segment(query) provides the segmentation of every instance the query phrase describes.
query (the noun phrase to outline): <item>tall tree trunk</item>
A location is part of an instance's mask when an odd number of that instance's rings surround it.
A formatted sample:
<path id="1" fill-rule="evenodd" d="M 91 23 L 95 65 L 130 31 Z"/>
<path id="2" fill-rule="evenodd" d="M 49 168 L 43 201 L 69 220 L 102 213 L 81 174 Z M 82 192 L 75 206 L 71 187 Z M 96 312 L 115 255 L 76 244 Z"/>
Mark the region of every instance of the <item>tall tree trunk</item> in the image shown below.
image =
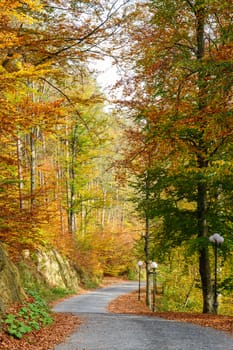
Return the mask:
<path id="1" fill-rule="evenodd" d="M 198 99 L 199 121 L 200 126 L 199 147 L 197 158 L 198 168 L 202 170 L 208 167 L 208 151 L 204 139 L 204 132 L 207 126 L 205 118 L 205 109 L 207 105 L 207 84 L 205 78 L 205 72 L 203 68 L 203 60 L 205 53 L 205 17 L 206 15 L 205 0 L 197 0 L 195 4 L 196 10 L 196 34 L 197 48 L 196 57 L 199 62 L 199 69 L 197 85 L 198 89 Z M 201 278 L 203 301 L 203 313 L 213 313 L 213 292 L 211 284 L 211 278 L 209 256 L 208 245 L 203 242 L 203 243 L 199 250 L 199 270 Z M 208 197 L 207 198 L 208 190 L 207 182 L 202 178 L 197 185 L 198 196 L 197 201 L 198 236 L 200 238 L 208 238 L 207 209 Z"/>
<path id="2" fill-rule="evenodd" d="M 76 196 L 75 185 L 75 175 L 74 164 L 71 164 L 70 169 L 70 181 L 69 185 L 70 189 L 69 208 L 68 220 L 69 224 L 69 230 L 72 235 L 73 236 L 74 236 L 76 229 L 76 222 L 75 203 Z"/>
<path id="3" fill-rule="evenodd" d="M 150 231 L 149 222 L 149 218 L 150 217 L 146 216 L 145 237 L 144 235 L 145 240 L 145 244 L 144 248 L 145 254 L 146 274 L 146 305 L 150 307 L 148 308 L 151 308 L 151 304 L 150 289 L 150 270 L 149 251 Z"/>
<path id="4" fill-rule="evenodd" d="M 17 140 L 17 152 L 18 170 L 19 188 L 19 205 L 20 209 L 24 209 L 23 191 L 24 186 L 23 179 L 23 172 L 22 161 L 23 157 L 22 150 L 22 143 L 20 138 L 18 135 Z"/>
<path id="5" fill-rule="evenodd" d="M 32 210 L 35 206 L 35 198 L 36 180 L 36 150 L 35 143 L 36 133 L 36 129 L 34 128 L 31 129 L 30 138 L 30 148 L 31 156 L 30 154 L 31 161 L 30 182 L 30 186 L 31 204 L 31 208 Z"/>
<path id="6" fill-rule="evenodd" d="M 144 249 L 145 253 L 146 273 L 146 304 L 151 308 L 150 286 L 150 225 L 149 212 L 148 212 L 150 204 L 149 203 L 150 192 L 149 179 L 148 171 L 146 172 L 145 185 L 145 197 L 146 201 L 145 220 L 145 244 Z"/>
<path id="7" fill-rule="evenodd" d="M 84 203 L 81 196 L 80 197 L 81 206 L 80 215 L 80 229 L 82 237 L 86 236 L 85 235 L 86 229 L 85 223 L 86 221 L 85 219 L 86 215 L 86 211 Z"/>
<path id="8" fill-rule="evenodd" d="M 69 230 L 72 236 L 74 237 L 77 228 L 76 225 L 76 221 L 75 202 L 77 197 L 76 182 L 76 171 L 75 167 L 76 159 L 78 151 L 78 126 L 77 124 L 73 127 L 70 144 L 69 150 L 70 148 L 70 154 L 69 175 L 69 192 L 68 215 L 68 222 Z"/>
<path id="9" fill-rule="evenodd" d="M 208 245 L 203 244 L 199 250 L 199 270 L 201 278 L 202 287 L 203 303 L 203 313 L 213 313 L 213 292 L 211 284 L 211 278 L 209 256 Z M 207 184 L 204 182 L 199 182 L 198 187 L 197 215 L 198 217 L 198 234 L 199 238 L 204 238 L 208 239 L 208 227 L 206 218 L 207 212 Z"/>
<path id="10" fill-rule="evenodd" d="M 105 227 L 105 222 L 106 206 L 107 190 L 103 188 L 103 204 L 101 210 L 100 208 L 101 218 L 101 228 L 104 233 Z"/>

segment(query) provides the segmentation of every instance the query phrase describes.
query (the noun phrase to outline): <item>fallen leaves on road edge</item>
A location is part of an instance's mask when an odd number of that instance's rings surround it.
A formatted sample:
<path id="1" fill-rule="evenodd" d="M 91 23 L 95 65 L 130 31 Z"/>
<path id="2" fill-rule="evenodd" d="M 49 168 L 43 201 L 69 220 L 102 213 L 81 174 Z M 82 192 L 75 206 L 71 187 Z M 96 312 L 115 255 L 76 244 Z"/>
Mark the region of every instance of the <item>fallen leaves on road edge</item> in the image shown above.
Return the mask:
<path id="1" fill-rule="evenodd" d="M 112 301 L 108 306 L 108 310 L 113 313 L 130 314 L 145 315 L 153 317 L 160 317 L 165 319 L 178 321 L 181 322 L 188 322 L 207 327 L 211 327 L 217 330 L 223 331 L 229 333 L 233 335 L 233 317 L 229 316 L 206 314 L 193 313 L 181 312 L 151 312 L 146 305 L 145 300 L 145 293 L 146 292 L 142 291 L 140 300 L 138 300 L 138 292 L 136 291 L 129 294 L 123 295 Z"/>
<path id="2" fill-rule="evenodd" d="M 161 317 L 165 319 L 185 322 L 189 322 L 203 326 L 211 327 L 218 330 L 227 332 L 233 336 L 233 317 L 228 316 L 187 313 L 175 312 L 154 312 L 149 311 L 145 303 L 145 293 L 142 292 L 140 301 L 138 301 L 138 294 L 136 290 L 135 292 L 125 295 L 119 297 L 110 303 L 108 307 L 110 312 L 115 313 L 145 315 L 153 317 Z M 78 328 L 81 323 L 79 317 L 71 314 L 63 313 L 54 313 L 54 322 L 53 324 L 42 329 L 31 333 L 26 337 L 20 340 L 10 337 L 3 333 L 0 333 L 0 350 L 54 350 L 55 346 L 64 342 Z M 113 280 L 109 280 L 104 286 L 112 284 Z M 115 283 L 120 281 L 116 279 Z M 85 293 L 84 289 L 81 293 Z"/>

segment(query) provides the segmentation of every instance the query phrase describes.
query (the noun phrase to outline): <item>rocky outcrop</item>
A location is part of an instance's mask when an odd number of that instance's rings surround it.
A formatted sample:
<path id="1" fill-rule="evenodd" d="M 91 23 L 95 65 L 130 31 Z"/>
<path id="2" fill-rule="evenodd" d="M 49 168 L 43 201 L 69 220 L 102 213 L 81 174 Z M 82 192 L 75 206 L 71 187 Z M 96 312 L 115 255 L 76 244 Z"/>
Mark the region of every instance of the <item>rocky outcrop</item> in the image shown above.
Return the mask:
<path id="1" fill-rule="evenodd" d="M 22 285 L 26 285 L 27 287 L 38 288 L 42 287 L 51 288 L 56 287 L 74 291 L 78 291 L 80 284 L 79 274 L 68 259 L 62 256 L 60 253 L 53 249 L 49 250 L 42 249 L 35 252 L 31 252 L 25 249 L 22 260 L 17 266 L 10 260 L 6 250 L 1 244 L 0 247 L 0 319 L 7 307 L 15 302 L 21 303 L 26 297 L 26 295 Z"/>
<path id="2" fill-rule="evenodd" d="M 64 288 L 72 290 L 78 290 L 80 283 L 79 276 L 77 272 L 68 260 L 55 250 L 53 249 L 48 251 L 42 250 L 38 251 L 36 255 L 36 260 L 37 270 L 45 279 L 50 286 Z"/>
<path id="3" fill-rule="evenodd" d="M 4 312 L 6 307 L 11 304 L 15 302 L 22 302 L 26 296 L 23 289 L 21 285 L 19 273 L 17 268 L 12 262 L 9 258 L 6 251 L 2 245 L 0 245 L 0 292 L 1 290 L 0 299 L 0 313 Z"/>

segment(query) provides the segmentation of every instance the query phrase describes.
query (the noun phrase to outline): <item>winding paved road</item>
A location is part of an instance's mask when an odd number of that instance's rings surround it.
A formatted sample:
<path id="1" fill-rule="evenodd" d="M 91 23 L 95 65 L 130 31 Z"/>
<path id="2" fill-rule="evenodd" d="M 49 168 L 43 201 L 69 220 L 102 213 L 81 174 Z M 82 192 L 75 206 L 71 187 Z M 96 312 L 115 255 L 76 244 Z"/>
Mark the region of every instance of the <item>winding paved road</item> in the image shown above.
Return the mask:
<path id="1" fill-rule="evenodd" d="M 96 290 L 90 293 L 73 297 L 58 304 L 54 307 L 54 311 L 59 312 L 69 312 L 79 315 L 83 322 L 76 332 L 72 336 L 67 339 L 66 343 L 56 346 L 54 350 L 233 350 L 233 337 L 229 336 L 222 332 L 214 330 L 210 328 L 202 327 L 196 325 L 166 320 L 160 318 L 131 315 L 114 314 L 108 313 L 106 308 L 108 303 L 120 295 L 131 292 L 137 288 L 137 283 L 133 282 L 127 282 L 122 284 Z"/>

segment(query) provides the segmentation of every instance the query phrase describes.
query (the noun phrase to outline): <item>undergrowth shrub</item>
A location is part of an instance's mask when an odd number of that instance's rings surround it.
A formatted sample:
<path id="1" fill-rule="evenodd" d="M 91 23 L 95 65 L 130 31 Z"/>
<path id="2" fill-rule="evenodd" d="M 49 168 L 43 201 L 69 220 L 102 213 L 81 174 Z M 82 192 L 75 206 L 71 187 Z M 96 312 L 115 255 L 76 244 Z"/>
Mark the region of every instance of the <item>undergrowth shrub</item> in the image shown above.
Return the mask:
<path id="1" fill-rule="evenodd" d="M 41 327 L 51 324 L 54 321 L 49 311 L 49 309 L 46 303 L 37 293 L 33 291 L 27 290 L 27 294 L 30 296 L 29 301 L 25 303 L 18 309 L 16 313 L 8 313 L 4 320 L 5 327 L 7 333 L 16 338 L 20 339 L 25 335 L 23 334 L 29 333 L 34 330 L 40 330 Z"/>

